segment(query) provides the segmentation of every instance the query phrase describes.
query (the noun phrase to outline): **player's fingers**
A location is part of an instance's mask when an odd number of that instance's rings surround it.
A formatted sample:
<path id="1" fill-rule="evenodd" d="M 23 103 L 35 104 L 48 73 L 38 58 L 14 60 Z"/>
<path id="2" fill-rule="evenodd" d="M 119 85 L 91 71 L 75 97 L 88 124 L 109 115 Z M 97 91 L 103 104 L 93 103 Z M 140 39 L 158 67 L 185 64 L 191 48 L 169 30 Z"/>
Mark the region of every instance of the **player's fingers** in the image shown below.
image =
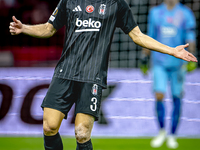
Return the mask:
<path id="1" fill-rule="evenodd" d="M 12 19 L 15 23 L 17 20 L 15 16 L 12 16 Z"/>
<path id="2" fill-rule="evenodd" d="M 12 35 L 16 35 L 17 34 L 15 29 L 10 29 L 11 36 Z"/>
<path id="3" fill-rule="evenodd" d="M 19 19 L 18 21 L 14 15 L 12 18 L 15 23 L 18 23 L 19 21 Z"/>
<path id="4" fill-rule="evenodd" d="M 184 48 L 187 48 L 189 45 L 189 43 L 188 43 L 184 45 Z"/>
<path id="5" fill-rule="evenodd" d="M 12 35 L 15 34 L 15 27 L 11 25 L 9 26 L 10 32 Z"/>
<path id="6" fill-rule="evenodd" d="M 15 28 L 12 24 L 11 26 L 10 24 L 9 29 L 14 29 Z"/>
<path id="7" fill-rule="evenodd" d="M 14 28 L 11 24 L 9 27 L 11 35 L 13 32 L 15 32 L 15 26 Z"/>
<path id="8" fill-rule="evenodd" d="M 15 22 L 11 22 L 9 27 L 15 27 L 16 25 L 16 23 Z"/>
<path id="9" fill-rule="evenodd" d="M 14 31 L 10 31 L 10 34 L 13 35 L 16 33 Z"/>
<path id="10" fill-rule="evenodd" d="M 12 22 L 11 21 L 10 26 L 14 26 L 14 22 Z"/>
<path id="11" fill-rule="evenodd" d="M 193 55 L 191 53 L 187 52 L 187 54 L 186 52 L 182 59 L 188 61 L 190 61 L 197 62 L 197 58 Z"/>
<path id="12" fill-rule="evenodd" d="M 192 53 L 188 53 L 189 56 L 195 58 L 196 58 Z"/>
<path id="13" fill-rule="evenodd" d="M 190 61 L 192 60 L 187 57 L 189 56 L 186 56 L 182 59 L 186 61 Z"/>
<path id="14" fill-rule="evenodd" d="M 10 30 L 11 35 L 15 35 L 17 33 L 13 30 Z"/>
<path id="15" fill-rule="evenodd" d="M 10 32 L 15 32 L 15 28 L 11 27 L 10 28 Z"/>
<path id="16" fill-rule="evenodd" d="M 197 59 L 193 54 L 189 53 L 188 56 L 191 60 L 192 61 L 197 62 Z"/>

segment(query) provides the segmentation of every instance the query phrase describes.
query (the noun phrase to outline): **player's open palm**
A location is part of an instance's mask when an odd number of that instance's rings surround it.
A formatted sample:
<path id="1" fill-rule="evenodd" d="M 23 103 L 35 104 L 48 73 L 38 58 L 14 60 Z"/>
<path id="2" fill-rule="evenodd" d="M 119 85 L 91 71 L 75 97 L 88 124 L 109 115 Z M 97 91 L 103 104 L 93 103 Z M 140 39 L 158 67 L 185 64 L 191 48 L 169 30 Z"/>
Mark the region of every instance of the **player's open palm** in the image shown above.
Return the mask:
<path id="1" fill-rule="evenodd" d="M 175 48 L 173 56 L 174 56 L 181 59 L 188 61 L 198 62 L 197 61 L 197 59 L 194 55 L 184 49 L 186 48 L 190 45 L 188 44 L 184 44 L 186 45 L 182 45 L 178 46 Z"/>
<path id="2" fill-rule="evenodd" d="M 17 35 L 21 33 L 22 33 L 23 25 L 20 20 L 17 20 L 15 16 L 12 17 L 13 21 L 14 22 L 11 22 L 9 27 L 11 35 L 12 34 L 13 35 Z"/>

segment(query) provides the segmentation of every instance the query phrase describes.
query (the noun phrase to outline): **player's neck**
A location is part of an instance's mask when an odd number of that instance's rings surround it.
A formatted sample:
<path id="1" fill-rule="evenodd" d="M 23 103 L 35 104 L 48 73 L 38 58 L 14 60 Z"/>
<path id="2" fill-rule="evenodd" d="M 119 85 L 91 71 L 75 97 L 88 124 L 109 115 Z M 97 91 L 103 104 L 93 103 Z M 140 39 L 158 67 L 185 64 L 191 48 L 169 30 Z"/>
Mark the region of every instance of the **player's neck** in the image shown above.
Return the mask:
<path id="1" fill-rule="evenodd" d="M 171 10 L 177 5 L 175 4 L 173 5 L 167 5 L 167 9 L 170 10 Z"/>
<path id="2" fill-rule="evenodd" d="M 178 2 L 173 1 L 175 2 L 169 2 L 165 1 L 166 6 L 167 4 L 167 9 L 170 10 L 171 10 L 176 6 Z"/>

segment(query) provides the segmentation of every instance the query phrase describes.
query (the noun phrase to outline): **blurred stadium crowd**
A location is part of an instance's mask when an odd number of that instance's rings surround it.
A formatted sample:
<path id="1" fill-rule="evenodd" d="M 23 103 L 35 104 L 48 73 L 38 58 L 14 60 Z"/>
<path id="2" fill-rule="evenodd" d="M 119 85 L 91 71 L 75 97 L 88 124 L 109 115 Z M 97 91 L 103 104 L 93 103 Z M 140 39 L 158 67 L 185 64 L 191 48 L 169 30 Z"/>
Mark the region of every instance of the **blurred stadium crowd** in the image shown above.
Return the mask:
<path id="1" fill-rule="evenodd" d="M 10 22 L 12 21 L 11 17 L 14 15 L 25 24 L 34 24 L 45 23 L 57 5 L 59 0 L 54 1 L 42 0 L 0 0 L 0 19 L 1 21 L 0 26 L 1 30 L 0 39 L 1 39 L 0 46 L 0 67 L 54 67 L 60 56 L 62 49 L 64 37 L 64 27 L 60 30 L 52 37 L 48 39 L 38 39 L 30 37 L 26 35 L 12 36 L 10 35 L 8 27 Z M 113 41 L 111 48 L 111 52 L 109 66 L 113 68 L 136 68 L 138 67 L 141 50 L 141 48 L 132 42 L 132 40 L 119 29 L 117 29 L 114 36 Z M 163 1 L 161 0 L 126 0 L 131 8 L 137 22 L 142 32 L 145 33 L 147 32 L 147 16 L 150 8 L 159 4 Z M 198 51 L 200 48 L 200 24 L 200 0 L 181 0 L 181 2 L 191 8 L 195 15 L 197 24 L 196 28 L 197 44 L 197 53 L 196 55 L 200 61 L 200 52 Z"/>

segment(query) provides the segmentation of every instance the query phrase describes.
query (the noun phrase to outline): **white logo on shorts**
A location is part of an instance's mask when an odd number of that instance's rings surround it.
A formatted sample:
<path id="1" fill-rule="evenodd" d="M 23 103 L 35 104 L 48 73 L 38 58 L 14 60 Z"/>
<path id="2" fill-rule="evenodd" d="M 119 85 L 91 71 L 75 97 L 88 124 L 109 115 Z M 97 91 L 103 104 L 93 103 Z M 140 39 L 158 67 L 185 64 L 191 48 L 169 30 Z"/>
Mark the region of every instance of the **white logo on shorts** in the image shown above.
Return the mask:
<path id="1" fill-rule="evenodd" d="M 94 96 L 98 95 L 97 94 L 98 89 L 98 85 L 96 84 L 94 84 L 92 88 L 92 91 L 91 91 Z"/>

